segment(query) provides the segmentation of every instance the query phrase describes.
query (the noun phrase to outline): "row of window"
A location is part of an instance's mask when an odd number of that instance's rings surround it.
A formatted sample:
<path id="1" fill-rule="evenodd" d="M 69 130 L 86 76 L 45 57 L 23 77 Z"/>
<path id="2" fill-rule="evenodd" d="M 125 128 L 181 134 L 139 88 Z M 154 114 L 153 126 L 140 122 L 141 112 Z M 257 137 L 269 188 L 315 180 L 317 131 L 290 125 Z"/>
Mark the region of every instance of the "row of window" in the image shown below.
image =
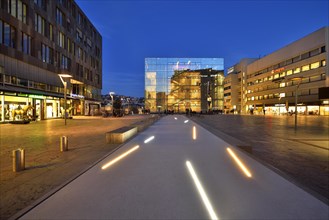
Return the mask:
<path id="1" fill-rule="evenodd" d="M 261 83 L 268 81 L 280 79 L 286 76 L 287 76 L 315 69 L 326 66 L 326 60 L 321 60 L 323 61 L 318 61 L 310 64 L 304 65 L 300 67 L 296 67 L 296 68 L 285 71 L 279 72 L 281 73 L 276 73 L 273 75 L 259 79 L 256 80 L 252 82 L 248 82 L 247 85 L 249 86 Z"/>
<path id="2" fill-rule="evenodd" d="M 8 0 L 6 1 L 7 5 L 7 13 L 8 13 L 15 17 L 22 22 L 26 24 L 27 22 L 27 5 L 20 0 Z"/>
<path id="3" fill-rule="evenodd" d="M 273 72 L 279 70 L 284 67 L 293 63 L 295 63 L 308 58 L 311 57 L 315 56 L 321 53 L 325 53 L 326 52 L 326 48 L 327 47 L 323 46 L 322 47 L 314 49 L 314 50 L 304 53 L 293 58 L 288 59 L 272 66 L 264 69 L 253 74 L 247 76 L 247 78 L 251 78 L 257 76 L 271 71 Z"/>
<path id="4" fill-rule="evenodd" d="M 24 23 L 27 24 L 27 20 L 28 6 L 21 0 L 1 0 L 2 6 L 8 13 Z M 46 20 L 39 15 L 35 13 L 35 20 L 34 24 L 35 26 L 35 30 L 45 36 L 53 40 L 52 36 L 53 34 L 48 32 L 50 28 L 52 33 L 52 27 L 47 27 L 52 24 L 47 24 Z M 96 39 L 96 31 L 91 23 L 89 24 L 84 16 L 79 11 L 78 16 L 75 16 L 78 24 L 79 24 L 84 28 L 85 32 L 88 32 L 92 39 Z M 67 27 L 68 31 L 71 32 L 70 20 L 66 18 L 65 14 L 60 8 L 56 7 L 55 19 L 57 24 L 59 24 L 64 27 Z M 46 11 L 47 9 L 47 0 L 34 0 L 35 5 L 41 8 Z M 60 2 L 58 3 L 65 6 L 71 5 L 69 7 L 73 6 L 75 12 L 75 5 L 70 1 L 65 1 L 64 3 Z M 88 47 L 92 48 L 92 42 L 87 36 L 84 43 Z M 80 42 L 82 42 L 82 33 L 79 37 Z M 96 48 L 96 53 L 99 54 L 98 52 L 99 48 Z"/>
<path id="5" fill-rule="evenodd" d="M 282 82 L 277 84 L 272 84 L 265 86 L 261 86 L 257 87 L 252 90 L 247 90 L 248 95 L 249 94 L 251 93 L 265 91 L 275 89 L 292 86 L 296 85 L 299 83 L 303 84 L 313 82 L 324 80 L 326 79 L 326 77 L 325 73 L 322 73 L 322 74 L 309 77 L 305 77 L 301 79 L 301 82 L 295 81 L 286 82 Z"/>
<path id="6" fill-rule="evenodd" d="M 257 96 L 248 97 L 247 100 L 248 101 L 255 101 L 259 100 L 274 99 L 281 100 L 281 98 L 288 97 L 295 97 L 295 92 L 284 92 L 286 93 L 281 93 L 269 94 Z M 318 88 L 313 88 L 315 89 L 307 89 L 301 90 L 298 94 L 298 96 L 317 95 L 318 93 Z"/>
<path id="7" fill-rule="evenodd" d="M 53 92 L 59 93 L 63 93 L 63 88 L 52 85 L 47 84 L 33 81 L 31 80 L 24 79 L 13 76 L 8 75 L 0 74 L 0 83 L 9 84 L 17 86 L 25 87 L 31 89 L 35 89 Z"/>
<path id="8" fill-rule="evenodd" d="M 15 43 L 16 35 L 16 29 L 7 23 L 0 20 L 0 44 L 3 44 L 9 47 L 13 47 L 14 48 L 16 47 Z M 27 54 L 31 54 L 31 37 L 25 33 L 23 32 L 21 32 L 21 41 L 20 39 L 21 45 L 21 51 Z"/>

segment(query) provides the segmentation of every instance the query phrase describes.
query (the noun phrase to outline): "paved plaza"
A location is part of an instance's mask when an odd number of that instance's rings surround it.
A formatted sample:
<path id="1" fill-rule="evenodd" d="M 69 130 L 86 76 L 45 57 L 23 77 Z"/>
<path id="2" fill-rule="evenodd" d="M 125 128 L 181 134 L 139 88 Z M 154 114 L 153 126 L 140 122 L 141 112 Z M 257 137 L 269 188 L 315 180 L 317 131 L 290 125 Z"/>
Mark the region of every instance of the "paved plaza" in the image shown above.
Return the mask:
<path id="1" fill-rule="evenodd" d="M 234 146 L 239 146 L 249 151 L 248 147 L 252 147 L 252 157 L 262 162 L 307 190 L 321 198 L 329 205 L 329 116 L 298 116 L 297 121 L 297 128 L 295 131 L 295 123 L 294 116 L 280 115 L 281 116 L 267 115 L 205 115 L 201 117 L 192 117 L 192 119 L 213 133 Z"/>
<path id="2" fill-rule="evenodd" d="M 5 219 L 13 215 L 18 211 L 32 204 L 33 202 L 71 179 L 119 146 L 118 144 L 106 144 L 105 137 L 105 133 L 112 130 L 139 122 L 146 121 L 152 115 L 137 115 L 120 118 L 84 117 L 76 117 L 72 120 L 67 120 L 67 125 L 64 127 L 64 120 L 58 119 L 39 121 L 24 125 L 2 124 L 0 126 L 1 143 L 0 152 L 0 213 L 1 219 Z M 26 159 L 26 170 L 16 173 L 12 172 L 12 151 L 19 148 L 25 149 Z M 64 135 L 68 137 L 69 152 L 60 152 L 60 137 Z"/>
<path id="3" fill-rule="evenodd" d="M 328 206 L 320 200 L 305 191 L 275 172 L 224 141 L 182 115 L 176 116 L 171 115 L 164 117 L 158 121 L 87 171 L 51 196 L 45 199 L 18 218 L 21 219 L 165 219 L 306 219 L 327 219 L 329 212 Z"/>
<path id="4" fill-rule="evenodd" d="M 63 120 L 49 120 L 22 125 L 0 124 L 1 134 L 0 162 L 1 173 L 0 192 L 1 196 L 0 207 L 0 213 L 2 218 L 6 219 L 34 204 L 42 198 L 46 198 L 84 171 L 103 159 L 120 145 L 105 144 L 105 132 L 145 120 L 152 115 L 140 115 L 121 118 L 79 117 L 69 120 L 65 128 Z M 188 117 L 189 123 L 195 122 L 198 129 L 208 133 L 202 127 L 214 134 L 230 146 L 238 146 L 237 151 L 241 153 L 238 147 L 246 149 L 251 146 L 252 152 L 249 157 L 242 153 L 242 157 L 249 161 L 256 161 L 278 174 L 286 180 L 296 185 L 323 202 L 328 204 L 329 171 L 328 164 L 329 157 L 328 122 L 329 118 L 320 116 L 299 116 L 297 130 L 294 129 L 294 117 L 284 116 L 276 116 L 204 115 L 200 117 L 196 116 Z M 22 147 L 26 150 L 26 170 L 18 173 L 12 172 L 12 150 Z M 59 140 L 62 135 L 67 135 L 69 139 L 69 152 L 59 152 Z M 177 157 L 176 153 L 180 154 L 187 150 L 179 148 L 170 148 L 170 152 L 166 152 L 164 147 L 155 147 L 168 157 Z M 175 132 L 174 127 L 158 127 L 154 125 L 147 130 L 165 134 Z M 179 134 L 181 127 L 175 134 L 163 139 L 168 142 L 164 145 L 171 145 L 178 141 L 184 141 Z M 150 170 L 157 163 L 156 156 L 151 161 L 153 165 L 148 164 L 141 166 Z M 165 175 L 174 176 L 179 175 L 174 173 L 170 174 L 170 171 L 163 171 Z M 198 142 L 200 146 L 208 146 L 209 144 Z M 205 216 L 198 211 L 197 217 Z M 148 135 L 140 136 L 140 141 Z M 168 125 L 165 120 L 161 125 Z M 207 147 L 202 151 L 207 153 Z M 162 158 L 167 165 L 167 159 Z M 165 117 L 179 117 L 174 115 Z M 204 157 L 201 161 L 207 161 Z M 229 217 L 229 213 L 223 215 Z M 183 218 L 190 215 L 182 215 Z M 180 191 L 176 190 L 178 196 Z M 142 173 L 142 169 L 137 172 Z M 207 154 L 211 154 L 210 150 Z"/>

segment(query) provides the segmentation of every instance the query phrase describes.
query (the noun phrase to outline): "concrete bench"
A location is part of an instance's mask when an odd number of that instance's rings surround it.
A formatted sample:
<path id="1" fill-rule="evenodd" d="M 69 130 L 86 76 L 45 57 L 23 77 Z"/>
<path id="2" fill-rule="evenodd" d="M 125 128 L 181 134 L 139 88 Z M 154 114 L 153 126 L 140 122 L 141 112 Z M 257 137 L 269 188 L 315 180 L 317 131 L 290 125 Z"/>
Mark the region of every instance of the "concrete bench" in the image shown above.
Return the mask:
<path id="1" fill-rule="evenodd" d="M 132 137 L 137 134 L 138 130 L 137 127 L 127 126 L 126 126 L 106 133 L 106 143 L 119 144 L 124 143 L 124 142 Z"/>

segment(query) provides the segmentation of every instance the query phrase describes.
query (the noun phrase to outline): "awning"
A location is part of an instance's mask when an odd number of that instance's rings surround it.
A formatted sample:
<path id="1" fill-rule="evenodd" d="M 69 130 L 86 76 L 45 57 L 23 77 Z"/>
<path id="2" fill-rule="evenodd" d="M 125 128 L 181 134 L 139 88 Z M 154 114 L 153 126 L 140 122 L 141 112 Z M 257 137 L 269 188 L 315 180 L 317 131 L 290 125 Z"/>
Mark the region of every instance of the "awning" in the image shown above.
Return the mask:
<path id="1" fill-rule="evenodd" d="M 0 85 L 0 91 L 7 92 L 16 93 L 20 94 L 23 93 L 37 95 L 49 96 L 53 97 L 64 98 L 64 94 L 55 93 L 38 90 L 23 88 L 14 86 L 6 85 Z"/>

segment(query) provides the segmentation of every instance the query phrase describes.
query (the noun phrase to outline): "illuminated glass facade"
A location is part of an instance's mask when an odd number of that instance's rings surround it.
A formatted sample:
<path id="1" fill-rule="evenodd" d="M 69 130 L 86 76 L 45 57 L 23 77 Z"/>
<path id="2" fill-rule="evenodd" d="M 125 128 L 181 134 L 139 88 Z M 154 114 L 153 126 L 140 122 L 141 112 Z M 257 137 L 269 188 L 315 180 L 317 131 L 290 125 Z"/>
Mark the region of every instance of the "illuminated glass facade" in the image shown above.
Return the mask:
<path id="1" fill-rule="evenodd" d="M 188 109 L 197 112 L 205 112 L 211 110 L 223 110 L 223 92 L 224 70 L 224 58 L 145 58 L 145 108 L 151 112 L 161 112 L 165 111 L 184 112 Z"/>

